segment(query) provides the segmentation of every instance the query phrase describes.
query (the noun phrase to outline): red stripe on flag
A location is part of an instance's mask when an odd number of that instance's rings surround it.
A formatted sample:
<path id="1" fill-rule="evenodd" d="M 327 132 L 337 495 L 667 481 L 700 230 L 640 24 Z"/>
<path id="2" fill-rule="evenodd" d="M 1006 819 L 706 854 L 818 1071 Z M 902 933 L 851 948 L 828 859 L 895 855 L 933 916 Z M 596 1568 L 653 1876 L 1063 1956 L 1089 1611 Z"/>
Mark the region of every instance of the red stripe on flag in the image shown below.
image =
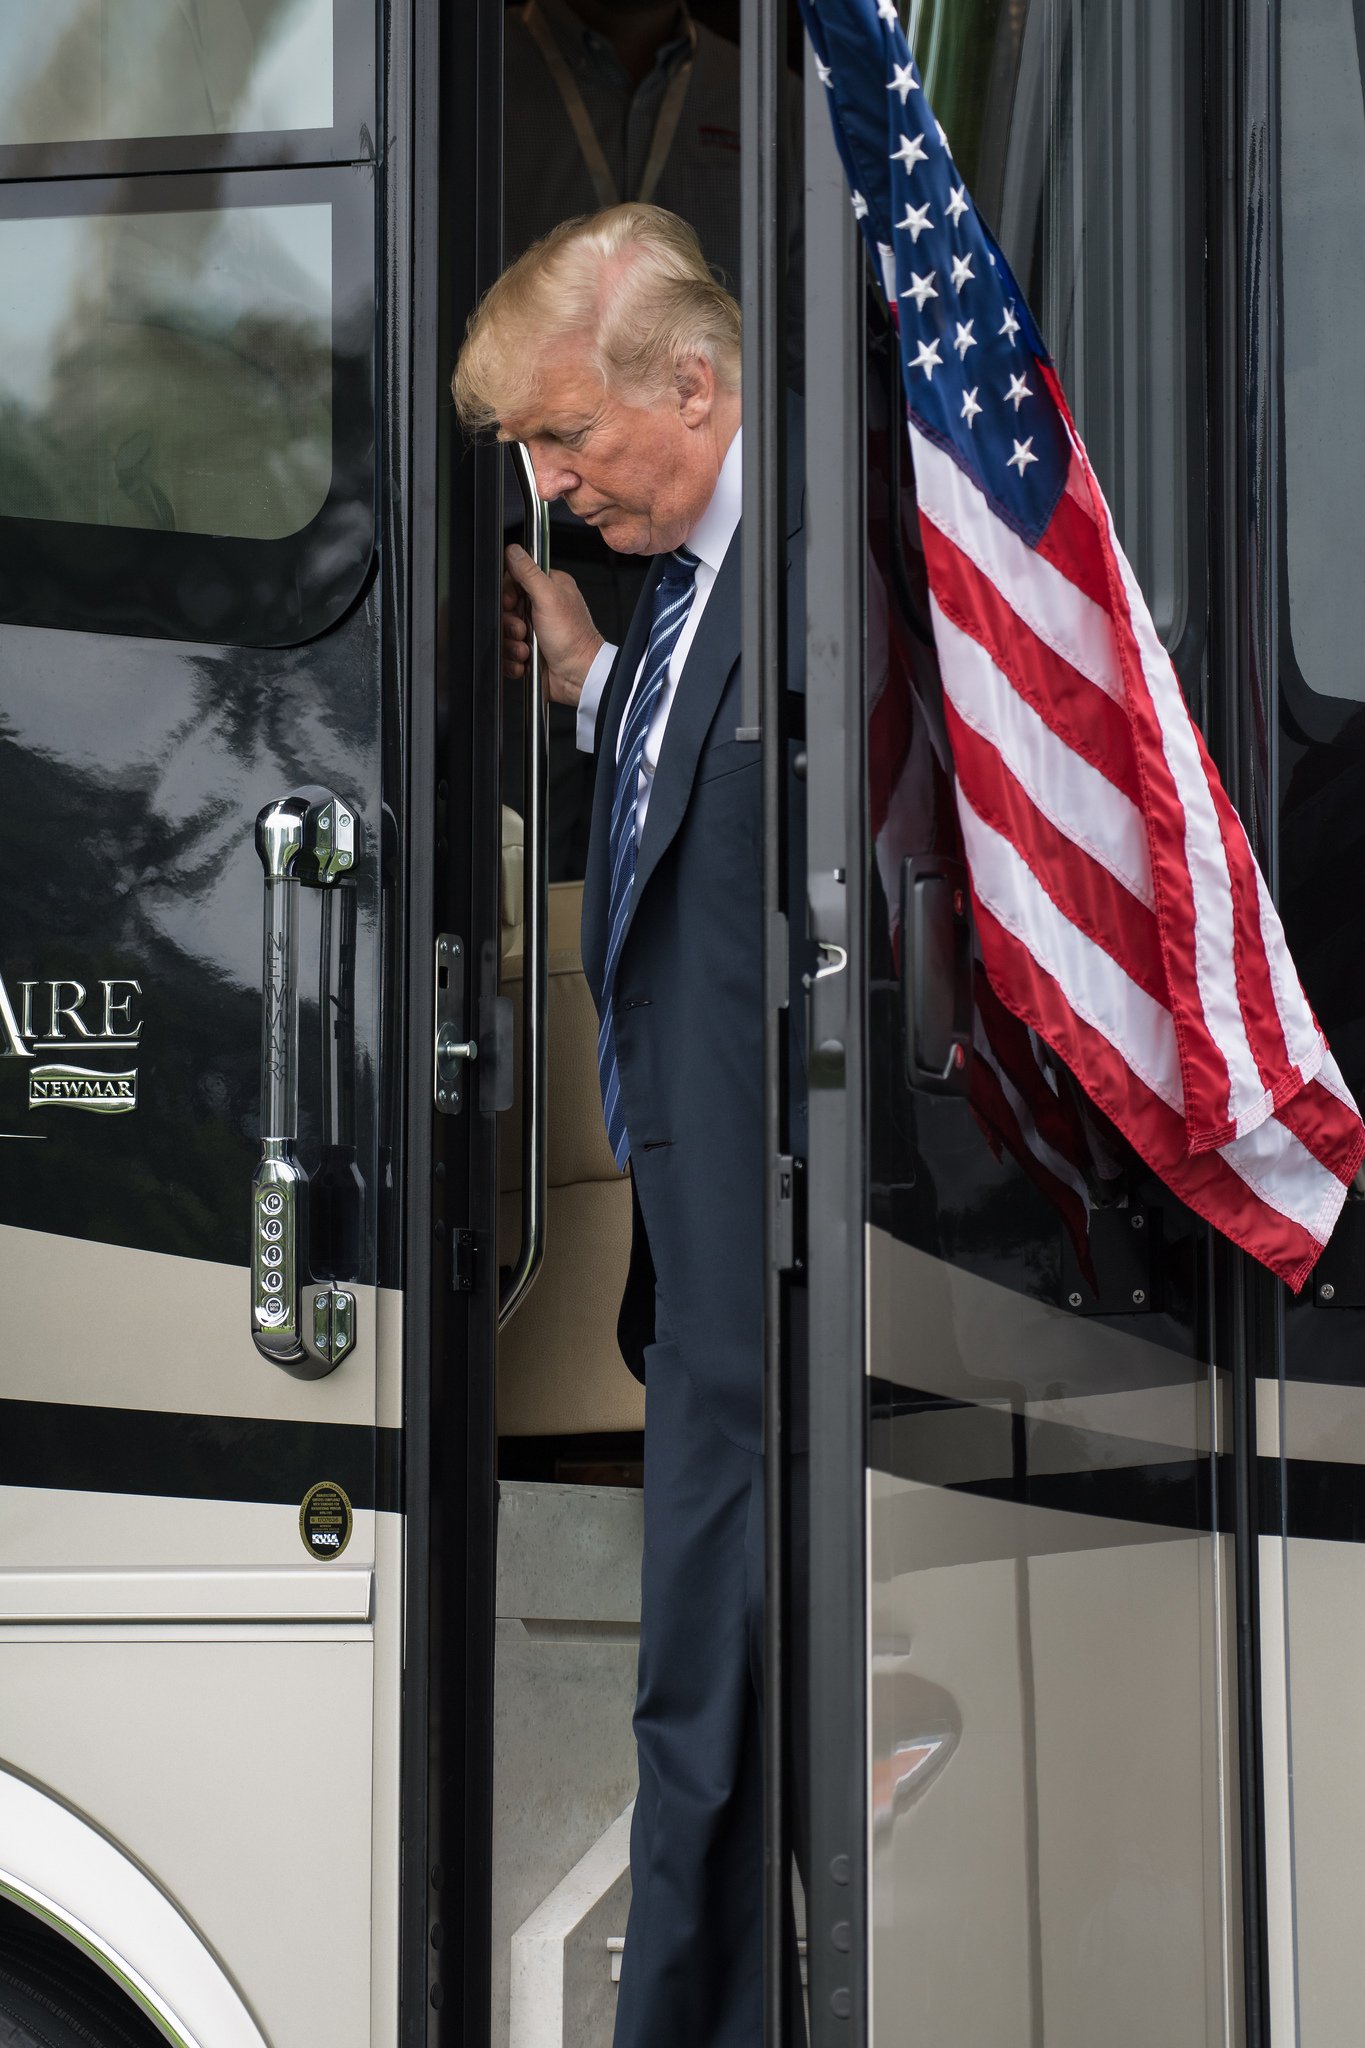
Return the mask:
<path id="1" fill-rule="evenodd" d="M 946 698 L 944 708 L 961 789 L 974 810 L 1015 847 L 1061 915 L 1098 945 L 1155 1001 L 1166 1007 L 1166 983 L 1155 916 L 1096 859 L 1038 810 L 991 744 L 966 725 Z"/>
<path id="2" fill-rule="evenodd" d="M 1076 1072 L 1086 1075 L 1086 1090 L 1149 1165 L 1187 1205 L 1298 1291 L 1319 1255 L 1324 1241 L 1268 1205 L 1214 1152 L 1188 1154 L 1183 1120 L 1140 1082 L 1104 1039 L 1070 1010 L 1057 987 L 1029 952 L 983 909 L 977 909 L 984 952 L 993 981 L 1003 972 L 1011 991 L 1007 1000 Z"/>
<path id="3" fill-rule="evenodd" d="M 1087 493 L 1074 487 L 1081 481 L 1074 461 L 1071 474 L 1047 528 L 1037 543 L 1037 552 L 1103 609 L 1110 610 L 1110 593 L 1102 538 L 1096 527 Z"/>
<path id="4" fill-rule="evenodd" d="M 1199 928 L 1191 863 L 1199 863 L 1202 888 L 1215 895 L 1221 885 L 1207 848 L 1194 838 L 1166 752 L 1161 721 L 1154 703 L 1132 625 L 1122 576 L 1108 543 L 1107 509 L 1084 454 L 1075 456 L 1089 490 L 1097 524 L 1104 526 L 1103 556 L 1109 584 L 1108 611 L 1112 621 L 1142 790 L 1141 807 L 1146 821 L 1158 920 L 1185 1097 L 1187 1140 L 1190 1151 L 1214 1150 L 1235 1134 L 1229 1111 L 1231 1083 L 1227 1057 L 1208 1026 L 1196 966 L 1201 950 L 1208 959 L 1209 936 Z M 1038 365 L 1066 424 L 1074 431 L 1064 396 L 1049 365 Z"/>
<path id="5" fill-rule="evenodd" d="M 1132 733 L 1124 709 L 1043 642 L 1014 611 L 993 584 L 947 536 L 925 518 L 922 531 L 931 588 L 945 615 L 986 650 L 1020 695 L 1063 742 L 1138 805 L 1142 788 L 1133 755 Z"/>

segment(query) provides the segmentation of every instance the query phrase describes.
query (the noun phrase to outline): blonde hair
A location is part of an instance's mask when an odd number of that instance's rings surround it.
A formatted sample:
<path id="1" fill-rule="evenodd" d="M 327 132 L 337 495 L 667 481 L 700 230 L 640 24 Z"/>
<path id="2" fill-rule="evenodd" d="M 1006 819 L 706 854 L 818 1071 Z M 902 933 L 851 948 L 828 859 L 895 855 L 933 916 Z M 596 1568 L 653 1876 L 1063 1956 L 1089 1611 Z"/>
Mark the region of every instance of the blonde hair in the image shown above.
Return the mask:
<path id="1" fill-rule="evenodd" d="M 662 395 L 687 357 L 705 356 L 723 387 L 737 390 L 740 379 L 740 312 L 736 300 L 711 276 L 692 226 L 663 208 L 634 201 L 561 223 L 519 257 L 491 287 L 471 317 L 451 382 L 457 410 L 467 429 L 485 429 L 534 405 L 542 368 L 565 340 L 584 338 L 605 386 L 621 394 L 650 400 Z"/>

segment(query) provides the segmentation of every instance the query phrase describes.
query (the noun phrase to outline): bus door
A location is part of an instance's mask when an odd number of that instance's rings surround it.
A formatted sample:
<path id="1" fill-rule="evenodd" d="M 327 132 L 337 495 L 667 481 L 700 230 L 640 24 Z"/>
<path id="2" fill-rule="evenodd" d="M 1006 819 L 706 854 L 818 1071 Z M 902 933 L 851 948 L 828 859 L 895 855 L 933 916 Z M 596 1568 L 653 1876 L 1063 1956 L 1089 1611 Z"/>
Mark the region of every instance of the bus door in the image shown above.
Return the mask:
<path id="1" fill-rule="evenodd" d="M 820 958 L 810 988 L 810 1715 L 809 2004 L 814 2041 L 1178 2044 L 1194 2048 L 1241 2039 L 1243 1924 L 1236 1803 L 1240 1691 L 1231 1651 L 1242 1595 L 1229 1482 L 1223 1534 L 1215 1477 L 1246 1383 L 1214 1357 L 1215 1264 L 1206 1232 L 1102 1125 L 1042 1048 L 992 1000 L 975 956 L 941 720 L 895 349 L 867 279 L 816 81 L 807 89 L 808 337 L 809 610 L 808 669 L 809 915 Z M 1033 305 L 1196 717 L 1206 712 L 1210 637 L 1205 455 L 1203 46 L 1197 10 L 1070 0 L 948 8 L 925 0 L 910 17 L 928 96 Z"/>
<path id="2" fill-rule="evenodd" d="M 1247 523 L 1245 616 L 1256 624 L 1248 671 L 1259 681 L 1240 738 L 1245 790 L 1263 817 L 1269 870 L 1306 989 L 1356 1096 L 1365 1082 L 1359 893 L 1351 885 L 1365 810 L 1365 675 L 1360 578 L 1347 573 L 1347 552 L 1358 523 L 1349 452 L 1359 442 L 1357 269 L 1340 258 L 1361 234 L 1365 131 L 1361 13 L 1336 0 L 1285 0 L 1261 26 L 1249 60 L 1247 127 L 1272 138 L 1270 187 L 1279 205 L 1259 204 L 1264 187 L 1250 146 L 1240 156 L 1249 261 L 1261 259 L 1265 295 L 1245 294 L 1244 385 L 1256 440 Z M 1260 1644 L 1269 2037 L 1278 2044 L 1349 2039 L 1365 1990 L 1365 1964 L 1351 1930 L 1344 1883 L 1365 1835 L 1365 1805 L 1353 1755 L 1365 1607 L 1365 1204 L 1350 1199 L 1332 1241 L 1300 1298 L 1262 1299 L 1251 1314 L 1261 1539 Z"/>
<path id="3" fill-rule="evenodd" d="M 401 1402 L 396 1117 L 400 1060 L 383 994 L 396 934 L 397 691 L 407 673 L 401 619 L 378 576 L 380 318 L 376 317 L 377 10 L 369 0 L 259 0 L 209 9 L 61 3 L 0 21 L 0 1272 L 0 1623 L 5 1671 L 0 1729 L 0 1893 L 26 1911 L 46 1885 L 48 1916 L 101 1940 L 145 1898 L 144 1951 L 121 1962 L 155 1989 L 183 1943 L 267 2038 L 365 2042 L 396 2013 Z"/>

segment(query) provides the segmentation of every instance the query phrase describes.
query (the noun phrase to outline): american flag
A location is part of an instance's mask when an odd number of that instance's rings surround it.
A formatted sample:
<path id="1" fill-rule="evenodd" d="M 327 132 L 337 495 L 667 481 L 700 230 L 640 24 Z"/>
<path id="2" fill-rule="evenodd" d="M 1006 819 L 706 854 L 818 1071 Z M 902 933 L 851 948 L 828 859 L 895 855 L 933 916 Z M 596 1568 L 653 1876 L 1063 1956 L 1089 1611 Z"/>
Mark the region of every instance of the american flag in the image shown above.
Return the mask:
<path id="1" fill-rule="evenodd" d="M 925 94 L 892 0 L 800 0 L 858 218 L 896 320 L 936 645 L 981 962 L 998 1000 L 1051 1047 L 1129 1143 L 1177 1196 L 1297 1290 L 1329 1237 L 1365 1151 L 1365 1128 L 1301 988 L 1272 899 L 1177 684 L 1028 307 L 960 175 Z"/>

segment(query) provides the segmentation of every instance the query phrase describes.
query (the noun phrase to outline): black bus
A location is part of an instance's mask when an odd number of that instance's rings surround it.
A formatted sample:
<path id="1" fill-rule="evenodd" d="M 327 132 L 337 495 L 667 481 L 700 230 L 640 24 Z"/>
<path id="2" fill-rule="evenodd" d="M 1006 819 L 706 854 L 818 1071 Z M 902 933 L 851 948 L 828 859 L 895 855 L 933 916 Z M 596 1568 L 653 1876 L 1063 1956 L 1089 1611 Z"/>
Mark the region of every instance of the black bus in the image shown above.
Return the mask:
<path id="1" fill-rule="evenodd" d="M 555 525 L 497 448 L 464 444 L 447 386 L 464 321 L 504 260 L 504 189 L 534 176 L 544 131 L 504 88 L 504 0 L 47 0 L 0 14 L 0 2008 L 21 2043 L 544 2048 L 609 2042 L 627 1900 L 643 1401 L 613 1342 L 630 1202 L 602 1141 L 573 872 L 549 878 L 544 717 L 506 702 L 498 671 L 500 559 L 509 528 L 554 551 Z M 810 943 L 809 1076 L 783 1076 L 769 1018 L 770 1892 L 780 1903 L 800 1844 L 805 2003 L 812 2042 L 981 2048 L 1344 2048 L 1358 2036 L 1365 1967 L 1352 1899 L 1365 1807 L 1356 1726 L 1365 1662 L 1365 1237 L 1354 1202 L 1304 1295 L 1293 1300 L 1121 1155 L 1081 1260 L 1037 1174 L 986 1128 L 968 1084 L 982 1049 L 894 348 L 862 254 L 809 56 L 775 0 L 696 9 L 729 63 L 742 119 L 709 122 L 715 190 L 743 227 L 750 721 L 773 762 L 792 737 L 774 612 L 776 422 L 789 376 L 804 384 L 808 493 L 805 891 L 786 885 L 783 777 L 767 778 L 768 983 L 782 1000 L 786 948 Z M 1365 25 L 1349 0 L 909 0 L 907 30 L 965 176 L 1029 295 L 1183 686 L 1272 883 L 1306 987 L 1351 1086 L 1365 1085 L 1365 992 L 1350 866 L 1365 823 L 1365 617 L 1356 557 Z M 769 2040 L 801 2036 L 773 1936 Z M 809 1085 L 809 1157 L 792 1156 L 789 1094 Z M 810 1455 L 787 1458 L 786 1421 L 807 1397 Z"/>

